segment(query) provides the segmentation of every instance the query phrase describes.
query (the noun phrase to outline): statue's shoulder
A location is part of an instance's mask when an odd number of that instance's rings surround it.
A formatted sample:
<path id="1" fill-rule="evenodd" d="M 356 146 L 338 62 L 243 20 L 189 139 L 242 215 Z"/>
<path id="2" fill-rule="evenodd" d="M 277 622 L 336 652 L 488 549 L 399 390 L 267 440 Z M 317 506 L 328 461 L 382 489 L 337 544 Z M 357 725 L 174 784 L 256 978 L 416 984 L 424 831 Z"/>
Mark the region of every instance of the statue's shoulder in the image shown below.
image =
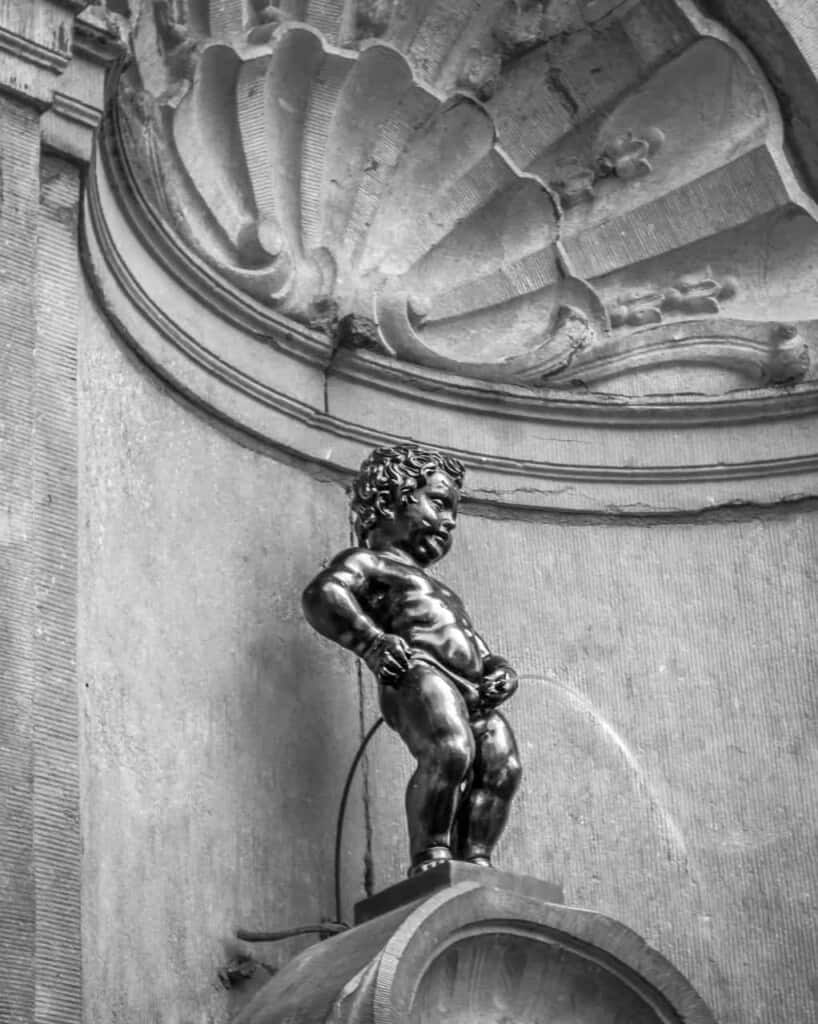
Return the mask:
<path id="1" fill-rule="evenodd" d="M 377 553 L 367 548 L 361 547 L 351 547 L 341 551 L 334 556 L 327 567 L 328 571 L 345 570 L 362 573 L 372 572 L 381 562 Z"/>

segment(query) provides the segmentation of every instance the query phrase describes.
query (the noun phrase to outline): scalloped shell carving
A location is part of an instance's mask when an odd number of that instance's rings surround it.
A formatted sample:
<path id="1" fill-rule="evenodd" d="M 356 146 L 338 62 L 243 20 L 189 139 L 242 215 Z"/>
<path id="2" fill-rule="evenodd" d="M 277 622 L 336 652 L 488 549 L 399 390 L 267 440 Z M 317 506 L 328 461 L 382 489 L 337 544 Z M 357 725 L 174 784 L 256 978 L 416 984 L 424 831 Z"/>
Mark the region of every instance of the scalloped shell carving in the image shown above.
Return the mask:
<path id="1" fill-rule="evenodd" d="M 771 91 L 749 53 L 686 0 L 520 4 L 497 0 L 478 5 L 452 0 L 282 3 L 190 1 L 154 19 L 167 62 L 162 70 L 144 60 L 121 96 L 123 150 L 137 170 L 144 194 L 181 239 L 231 282 L 291 317 L 330 328 L 349 314 L 368 319 L 381 350 L 403 359 L 483 379 L 622 391 L 647 370 L 657 390 L 711 389 L 796 381 L 809 373 L 818 317 L 818 209 L 801 188 L 784 152 L 781 116 Z M 794 331 L 782 347 L 782 329 Z"/>

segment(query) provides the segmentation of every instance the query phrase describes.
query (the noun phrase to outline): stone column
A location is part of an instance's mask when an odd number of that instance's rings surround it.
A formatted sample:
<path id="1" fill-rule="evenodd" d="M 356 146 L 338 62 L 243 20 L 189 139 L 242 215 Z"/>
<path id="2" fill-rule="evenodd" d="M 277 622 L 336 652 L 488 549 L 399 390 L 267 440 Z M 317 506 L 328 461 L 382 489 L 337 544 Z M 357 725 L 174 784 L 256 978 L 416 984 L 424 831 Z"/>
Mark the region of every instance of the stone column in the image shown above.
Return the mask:
<path id="1" fill-rule="evenodd" d="M 77 509 L 76 502 L 76 361 L 79 266 L 76 229 L 82 176 L 102 108 L 105 66 L 122 50 L 117 23 L 98 8 L 83 14 L 83 2 L 0 2 L 0 283 L 0 665 L 4 698 L 0 716 L 0 861 L 0 944 L 5 964 L 0 1017 L 8 1022 L 72 1022 L 81 1020 L 80 863 L 77 684 L 75 666 Z"/>
<path id="2" fill-rule="evenodd" d="M 3 497 L 0 557 L 2 625 L 0 629 L 0 669 L 4 683 L 0 761 L 4 796 L 0 829 L 0 861 L 4 865 L 0 897 L 0 945 L 6 958 L 5 1011 L 11 1021 L 33 1020 L 33 992 L 31 969 L 35 952 L 35 897 L 33 851 L 34 787 L 33 754 L 34 674 L 33 662 L 35 609 L 32 539 L 32 496 L 31 451 L 35 332 L 33 280 L 35 252 L 31 242 L 37 219 L 39 137 L 36 111 L 4 95 L 0 100 L 4 140 L 0 161 L 4 195 L 0 207 L 0 322 L 3 326 L 0 421 L 2 425 L 2 447 L 0 451 L 0 493 Z"/>

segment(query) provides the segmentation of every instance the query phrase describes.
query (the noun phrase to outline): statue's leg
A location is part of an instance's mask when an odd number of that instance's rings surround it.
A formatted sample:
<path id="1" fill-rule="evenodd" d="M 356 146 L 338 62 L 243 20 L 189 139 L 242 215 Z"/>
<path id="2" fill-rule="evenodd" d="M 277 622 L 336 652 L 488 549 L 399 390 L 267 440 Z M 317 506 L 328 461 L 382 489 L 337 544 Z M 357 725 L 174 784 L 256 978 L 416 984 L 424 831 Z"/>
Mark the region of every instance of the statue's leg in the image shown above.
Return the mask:
<path id="1" fill-rule="evenodd" d="M 510 726 L 499 712 L 495 711 L 472 722 L 476 745 L 472 785 L 458 816 L 459 848 L 457 852 L 462 859 L 481 864 L 490 864 L 492 851 L 507 821 L 512 799 L 518 788 L 522 773 L 516 742 Z"/>
<path id="2" fill-rule="evenodd" d="M 381 706 L 386 722 L 398 732 L 417 761 L 417 766 L 406 791 L 406 806 L 413 874 L 451 858 L 451 834 L 462 783 L 471 767 L 475 752 L 475 741 L 464 701 L 451 680 L 428 664 L 415 662 L 403 676 L 398 686 L 381 686 Z"/>

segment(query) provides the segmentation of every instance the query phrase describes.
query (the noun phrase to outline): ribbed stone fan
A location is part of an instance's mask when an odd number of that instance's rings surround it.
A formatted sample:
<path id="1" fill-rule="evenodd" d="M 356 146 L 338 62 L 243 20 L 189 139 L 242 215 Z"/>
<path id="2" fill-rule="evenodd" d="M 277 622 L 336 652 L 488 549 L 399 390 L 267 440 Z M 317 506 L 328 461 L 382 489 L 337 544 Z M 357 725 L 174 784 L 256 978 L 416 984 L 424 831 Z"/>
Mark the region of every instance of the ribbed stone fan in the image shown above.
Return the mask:
<path id="1" fill-rule="evenodd" d="M 670 364 L 723 368 L 734 383 L 779 383 L 804 377 L 818 311 L 816 206 L 800 187 L 784 152 L 783 128 L 775 99 L 749 53 L 687 1 L 524 3 L 505 0 L 371 0 L 367 3 L 213 0 L 177 10 L 164 2 L 153 7 L 170 74 L 140 61 L 141 80 L 123 91 L 130 157 L 142 170 L 143 187 L 168 223 L 216 269 L 253 296 L 300 320 L 331 324 L 354 313 L 368 326 L 363 340 L 399 357 L 472 376 L 556 385 L 593 384 Z"/>

